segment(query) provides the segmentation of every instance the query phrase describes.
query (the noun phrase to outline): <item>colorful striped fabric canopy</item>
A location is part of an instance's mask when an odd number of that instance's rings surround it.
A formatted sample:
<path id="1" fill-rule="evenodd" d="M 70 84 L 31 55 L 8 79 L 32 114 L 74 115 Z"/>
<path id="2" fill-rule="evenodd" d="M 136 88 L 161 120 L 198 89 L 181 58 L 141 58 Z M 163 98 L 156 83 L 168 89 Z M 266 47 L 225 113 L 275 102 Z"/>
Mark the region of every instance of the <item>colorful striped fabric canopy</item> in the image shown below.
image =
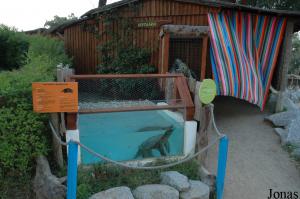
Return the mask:
<path id="1" fill-rule="evenodd" d="M 240 12 L 225 11 L 220 13 L 209 13 L 208 18 L 210 30 L 211 47 L 210 51 L 213 75 L 217 85 L 217 91 L 218 95 L 231 96 L 242 99 L 257 105 L 263 110 L 265 105 L 266 100 L 270 86 L 279 51 L 284 35 L 286 23 L 286 19 L 281 17 L 266 16 Z"/>

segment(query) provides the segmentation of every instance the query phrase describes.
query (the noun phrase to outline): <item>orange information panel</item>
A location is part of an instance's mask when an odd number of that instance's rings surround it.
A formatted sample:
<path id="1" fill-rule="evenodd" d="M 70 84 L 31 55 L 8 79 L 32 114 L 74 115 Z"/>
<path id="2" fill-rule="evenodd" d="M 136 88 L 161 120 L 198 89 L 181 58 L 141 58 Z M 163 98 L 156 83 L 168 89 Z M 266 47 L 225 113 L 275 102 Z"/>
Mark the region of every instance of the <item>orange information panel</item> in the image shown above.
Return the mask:
<path id="1" fill-rule="evenodd" d="M 43 113 L 64 112 L 78 112 L 78 86 L 77 82 L 44 82 L 42 83 L 32 83 L 33 106 L 35 112 Z"/>

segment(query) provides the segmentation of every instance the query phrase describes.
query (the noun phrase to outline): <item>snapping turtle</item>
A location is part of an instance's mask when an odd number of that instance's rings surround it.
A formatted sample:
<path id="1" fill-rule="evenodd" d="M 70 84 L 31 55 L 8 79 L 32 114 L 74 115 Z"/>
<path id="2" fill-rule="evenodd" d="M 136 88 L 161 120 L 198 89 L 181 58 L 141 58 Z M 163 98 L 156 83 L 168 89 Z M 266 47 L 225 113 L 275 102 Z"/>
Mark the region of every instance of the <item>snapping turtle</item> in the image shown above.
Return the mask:
<path id="1" fill-rule="evenodd" d="M 162 156 L 166 156 L 169 153 L 170 149 L 168 140 L 172 133 L 174 129 L 173 126 L 169 126 L 171 127 L 166 128 L 164 133 L 163 134 L 151 137 L 146 140 L 140 145 L 137 153 L 135 157 L 136 158 L 140 157 L 141 156 L 144 158 L 149 157 L 153 157 L 152 151 L 153 149 L 157 149 L 160 153 Z"/>

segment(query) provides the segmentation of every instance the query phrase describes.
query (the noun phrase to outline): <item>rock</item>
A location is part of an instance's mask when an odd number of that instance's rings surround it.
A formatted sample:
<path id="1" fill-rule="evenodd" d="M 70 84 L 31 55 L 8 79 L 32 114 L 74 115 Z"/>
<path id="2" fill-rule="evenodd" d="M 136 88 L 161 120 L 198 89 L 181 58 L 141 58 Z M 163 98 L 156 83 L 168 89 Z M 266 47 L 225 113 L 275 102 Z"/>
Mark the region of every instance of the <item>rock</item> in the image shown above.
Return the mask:
<path id="1" fill-rule="evenodd" d="M 59 199 L 64 199 L 66 195 L 66 187 L 60 183 L 63 181 L 52 174 L 50 169 L 49 164 L 45 156 L 40 156 L 36 158 L 37 165 L 36 168 L 36 174 L 33 181 L 33 188 L 36 195 L 36 199 L 54 199 L 52 198 Z"/>
<path id="2" fill-rule="evenodd" d="M 280 136 L 281 144 L 282 145 L 286 145 L 287 143 L 287 141 L 288 131 L 282 128 L 275 128 L 275 132 Z"/>
<path id="3" fill-rule="evenodd" d="M 300 89 L 297 89 L 294 93 L 295 96 L 298 100 L 299 103 L 300 99 Z"/>
<path id="4" fill-rule="evenodd" d="M 209 189 L 211 193 L 215 192 L 216 188 L 216 176 L 214 175 L 209 175 L 204 178 L 200 180 L 205 184 L 208 185 Z"/>
<path id="5" fill-rule="evenodd" d="M 293 103 L 297 104 L 299 101 L 299 99 L 295 92 L 294 92 L 290 94 L 290 98 L 293 102 Z"/>
<path id="6" fill-rule="evenodd" d="M 296 148 L 298 149 L 293 150 L 292 154 L 291 152 L 292 156 L 293 156 L 297 158 L 300 158 L 300 148 Z"/>
<path id="7" fill-rule="evenodd" d="M 277 113 L 266 117 L 265 119 L 270 121 L 276 126 L 280 126 L 285 127 L 289 125 L 294 119 L 300 118 L 300 110 L 291 110 L 293 111 L 289 111 Z"/>
<path id="8" fill-rule="evenodd" d="M 199 181 L 190 180 L 190 186 L 191 186 L 189 190 L 185 192 L 181 192 L 180 194 L 180 198 L 183 199 L 209 199 L 209 197 L 210 191 L 208 185 L 204 184 L 203 182 Z"/>
<path id="9" fill-rule="evenodd" d="M 283 106 L 285 109 L 289 111 L 290 110 L 295 110 L 299 108 L 289 97 L 285 96 L 283 98 Z"/>
<path id="10" fill-rule="evenodd" d="M 287 142 L 293 145 L 300 147 L 300 118 L 293 120 L 288 127 L 287 132 L 288 130 L 288 134 L 286 140 Z"/>
<path id="11" fill-rule="evenodd" d="M 179 191 L 187 191 L 189 189 L 190 185 L 188 181 L 188 178 L 185 176 L 176 171 L 169 171 L 161 173 L 160 177 L 161 179 L 161 184 L 169 185 L 170 186 L 178 190 Z"/>
<path id="12" fill-rule="evenodd" d="M 108 190 L 97 193 L 91 196 L 89 199 L 134 199 L 134 198 L 129 188 L 124 186 L 122 187 L 117 187 L 109 189 Z"/>
<path id="13" fill-rule="evenodd" d="M 135 199 L 179 199 L 179 192 L 174 188 L 167 185 L 153 184 L 148 184 L 150 185 L 145 185 L 137 187 L 133 192 Z"/>
<path id="14" fill-rule="evenodd" d="M 216 176 L 210 173 L 205 167 L 201 166 L 198 171 L 199 174 L 202 182 L 209 186 L 210 191 L 211 193 L 215 191 L 216 185 Z"/>

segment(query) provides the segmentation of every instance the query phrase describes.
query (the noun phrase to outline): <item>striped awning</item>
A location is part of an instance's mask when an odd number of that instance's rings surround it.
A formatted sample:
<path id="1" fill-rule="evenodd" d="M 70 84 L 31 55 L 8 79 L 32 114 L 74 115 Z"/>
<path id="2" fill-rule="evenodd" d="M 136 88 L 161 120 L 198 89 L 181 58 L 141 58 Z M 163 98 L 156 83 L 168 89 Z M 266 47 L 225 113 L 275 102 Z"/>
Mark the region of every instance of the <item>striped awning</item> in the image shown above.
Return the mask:
<path id="1" fill-rule="evenodd" d="M 262 109 L 264 109 L 265 104 L 274 71 L 278 57 L 279 51 L 285 31 L 286 19 L 282 17 L 267 16 L 241 12 L 229 11 L 225 11 L 220 13 L 209 13 L 208 18 L 210 30 L 211 47 L 210 51 L 213 75 L 216 82 L 218 95 L 231 96 L 242 99 L 257 105 Z"/>

